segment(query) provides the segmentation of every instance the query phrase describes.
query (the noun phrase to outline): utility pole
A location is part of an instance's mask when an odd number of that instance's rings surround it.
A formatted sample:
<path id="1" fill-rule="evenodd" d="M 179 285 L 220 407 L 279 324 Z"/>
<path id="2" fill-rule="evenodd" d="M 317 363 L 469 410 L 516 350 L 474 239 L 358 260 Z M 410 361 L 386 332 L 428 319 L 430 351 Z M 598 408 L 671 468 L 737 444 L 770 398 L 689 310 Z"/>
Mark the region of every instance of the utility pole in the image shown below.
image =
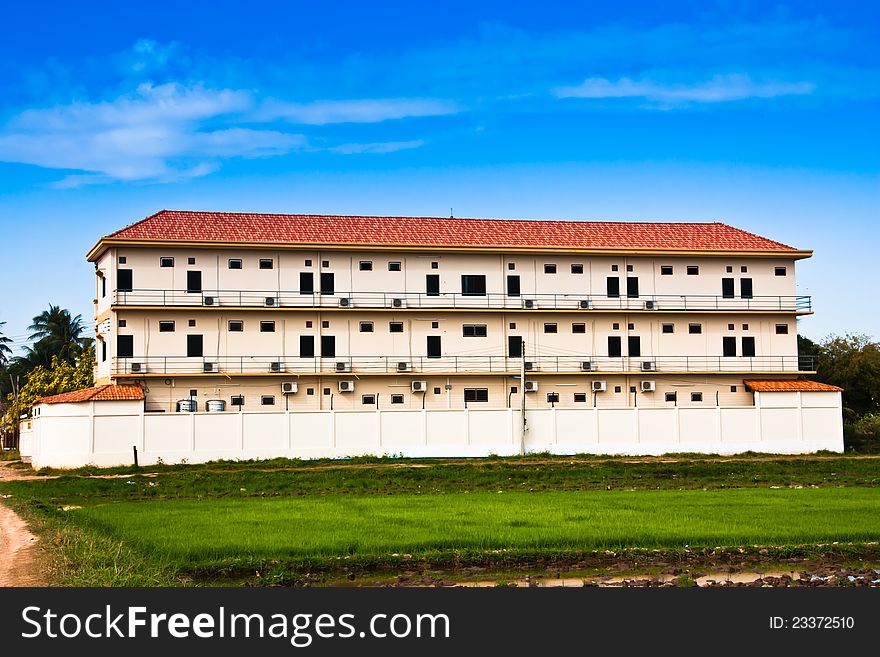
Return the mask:
<path id="1" fill-rule="evenodd" d="M 524 456 L 525 452 L 525 438 L 527 429 L 526 410 L 526 397 L 525 342 L 524 337 L 521 340 L 521 357 L 520 380 L 521 423 L 520 446 L 520 456 Z"/>

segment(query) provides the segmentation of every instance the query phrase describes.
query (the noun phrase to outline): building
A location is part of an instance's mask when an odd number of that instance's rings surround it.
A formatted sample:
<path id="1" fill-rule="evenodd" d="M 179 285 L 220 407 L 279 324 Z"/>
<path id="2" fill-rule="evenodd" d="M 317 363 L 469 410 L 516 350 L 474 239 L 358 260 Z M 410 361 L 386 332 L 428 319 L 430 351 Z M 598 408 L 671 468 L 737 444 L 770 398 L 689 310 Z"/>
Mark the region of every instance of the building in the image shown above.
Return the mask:
<path id="1" fill-rule="evenodd" d="M 380 437 L 399 430 L 379 428 L 378 444 L 357 442 L 366 413 L 380 411 L 381 423 L 409 422 L 389 411 L 470 411 L 535 413 L 532 430 L 540 434 L 540 411 L 552 410 L 554 451 L 616 451 L 600 446 L 605 438 L 613 442 L 639 420 L 615 420 L 605 426 L 601 417 L 639 418 L 642 411 L 669 409 L 667 438 L 648 449 L 637 441 L 619 451 L 725 451 L 710 441 L 672 449 L 693 417 L 696 437 L 712 422 L 721 441 L 723 417 L 760 417 L 758 395 L 784 400 L 804 425 L 804 405 L 825 409 L 812 443 L 785 442 L 813 429 L 785 429 L 756 429 L 757 439 L 779 438 L 771 452 L 843 448 L 839 427 L 840 390 L 802 381 L 816 371 L 812 358 L 798 356 L 796 318 L 812 312 L 810 298 L 796 294 L 795 263 L 813 254 L 721 223 L 634 223 L 218 213 L 163 211 L 101 238 L 87 254 L 96 272 L 97 385 L 134 385 L 143 390 L 145 416 L 243 414 L 242 422 L 267 427 L 270 417 L 300 412 L 311 423 L 325 411 L 360 418 L 348 429 L 332 428 L 332 449 L 317 447 L 307 454 L 375 453 L 389 444 Z M 469 424 L 466 449 L 415 450 L 425 454 L 505 452 L 477 443 Z M 426 446 L 441 414 L 421 419 Z M 571 436 L 589 423 L 596 449 Z M 299 426 L 288 417 L 284 431 L 290 449 Z M 738 433 L 763 420 L 734 421 Z M 236 445 L 244 450 L 246 428 L 239 428 Z M 572 431 L 560 429 L 559 418 L 567 417 Z"/>

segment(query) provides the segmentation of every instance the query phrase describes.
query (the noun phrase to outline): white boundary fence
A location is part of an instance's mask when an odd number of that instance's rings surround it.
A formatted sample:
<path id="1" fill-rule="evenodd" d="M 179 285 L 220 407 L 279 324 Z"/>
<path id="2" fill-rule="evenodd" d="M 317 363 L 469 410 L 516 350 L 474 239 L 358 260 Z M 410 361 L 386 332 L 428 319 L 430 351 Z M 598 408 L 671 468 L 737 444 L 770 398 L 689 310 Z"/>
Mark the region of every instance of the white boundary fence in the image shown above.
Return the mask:
<path id="1" fill-rule="evenodd" d="M 46 466 L 68 468 L 91 464 L 102 466 L 131 464 L 136 446 L 140 464 L 191 462 L 282 457 L 316 458 L 367 455 L 400 455 L 411 457 L 518 455 L 522 438 L 520 413 L 515 409 L 247 412 L 145 414 L 142 401 L 42 405 L 29 433 L 22 432 L 22 454 L 37 468 Z M 735 407 L 539 409 L 527 411 L 526 452 L 650 455 L 675 452 L 734 453 L 753 451 L 780 453 L 807 453 L 819 450 L 843 451 L 840 393 L 784 393 L 756 393 L 756 405 Z"/>

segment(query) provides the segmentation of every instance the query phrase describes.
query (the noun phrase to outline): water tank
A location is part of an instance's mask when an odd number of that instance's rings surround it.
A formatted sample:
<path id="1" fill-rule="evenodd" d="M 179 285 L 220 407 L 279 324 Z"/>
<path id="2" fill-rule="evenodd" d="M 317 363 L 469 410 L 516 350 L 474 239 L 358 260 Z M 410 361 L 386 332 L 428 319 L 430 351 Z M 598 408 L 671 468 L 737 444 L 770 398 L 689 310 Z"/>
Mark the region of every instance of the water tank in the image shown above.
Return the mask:
<path id="1" fill-rule="evenodd" d="M 220 412 L 225 411 L 226 404 L 225 400 L 208 400 L 205 404 L 205 408 L 207 412 Z"/>
<path id="2" fill-rule="evenodd" d="M 193 412 L 197 411 L 197 404 L 196 400 L 190 399 L 186 399 L 184 400 L 179 400 L 177 403 L 177 412 Z"/>

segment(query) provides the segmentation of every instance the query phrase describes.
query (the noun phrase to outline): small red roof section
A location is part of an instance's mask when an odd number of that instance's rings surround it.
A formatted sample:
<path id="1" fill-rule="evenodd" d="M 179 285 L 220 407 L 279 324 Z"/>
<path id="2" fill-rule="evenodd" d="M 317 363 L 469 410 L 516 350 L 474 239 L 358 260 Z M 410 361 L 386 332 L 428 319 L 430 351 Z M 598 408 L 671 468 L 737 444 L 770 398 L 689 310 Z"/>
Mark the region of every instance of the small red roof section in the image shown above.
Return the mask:
<path id="1" fill-rule="evenodd" d="M 60 403 L 73 403 L 89 401 L 115 401 L 138 400 L 144 399 L 144 392 L 139 386 L 127 385 L 113 385 L 107 384 L 41 398 L 37 403 L 49 404 Z"/>
<path id="2" fill-rule="evenodd" d="M 803 380 L 779 380 L 775 381 L 767 380 L 745 380 L 744 384 L 750 389 L 757 392 L 790 392 L 794 391 L 807 392 L 843 392 L 842 388 L 835 386 L 818 382 Z"/>
<path id="3" fill-rule="evenodd" d="M 722 251 L 797 251 L 793 247 L 720 223 L 624 222 L 549 221 L 421 217 L 230 213 L 164 210 L 109 235 L 105 239 L 258 243 L 456 247 L 484 247 L 701 250 Z"/>

